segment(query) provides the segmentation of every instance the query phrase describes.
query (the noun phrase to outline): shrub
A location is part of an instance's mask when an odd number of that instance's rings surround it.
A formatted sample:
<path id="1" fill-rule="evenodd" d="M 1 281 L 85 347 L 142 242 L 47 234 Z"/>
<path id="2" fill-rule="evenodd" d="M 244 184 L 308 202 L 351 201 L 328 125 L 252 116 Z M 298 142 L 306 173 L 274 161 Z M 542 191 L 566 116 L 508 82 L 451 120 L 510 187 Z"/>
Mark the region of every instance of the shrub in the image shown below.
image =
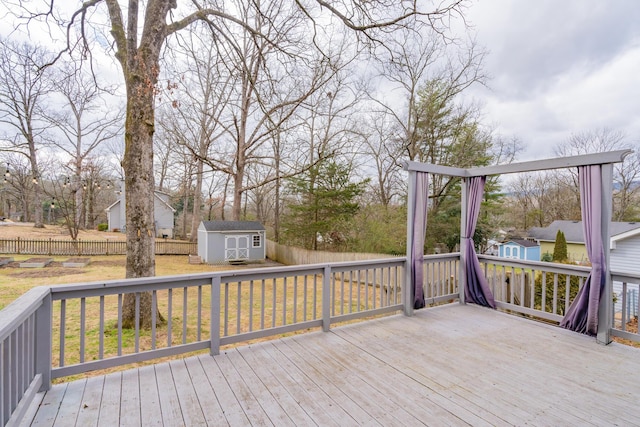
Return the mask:
<path id="1" fill-rule="evenodd" d="M 106 223 L 100 223 L 99 225 L 98 223 L 97 230 L 100 231 L 107 231 L 108 229 L 108 224 Z"/>

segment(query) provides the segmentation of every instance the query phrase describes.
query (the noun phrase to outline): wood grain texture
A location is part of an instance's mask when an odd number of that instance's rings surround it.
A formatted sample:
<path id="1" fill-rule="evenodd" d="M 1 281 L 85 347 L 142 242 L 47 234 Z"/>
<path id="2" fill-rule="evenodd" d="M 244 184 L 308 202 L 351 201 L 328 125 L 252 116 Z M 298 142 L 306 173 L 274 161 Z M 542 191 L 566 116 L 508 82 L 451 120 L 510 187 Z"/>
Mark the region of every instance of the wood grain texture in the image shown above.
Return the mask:
<path id="1" fill-rule="evenodd" d="M 225 350 L 217 356 L 202 355 L 54 386 L 42 399 L 32 425 L 116 425 L 231 425 L 310 425 L 333 426 L 360 425 L 468 425 L 478 426 L 541 425 L 640 425 L 640 372 L 637 368 L 640 349 L 615 344 L 600 346 L 593 338 L 489 309 L 455 304 L 417 311 L 413 317 L 398 315 L 333 328 L 330 333 L 314 332 Z"/>

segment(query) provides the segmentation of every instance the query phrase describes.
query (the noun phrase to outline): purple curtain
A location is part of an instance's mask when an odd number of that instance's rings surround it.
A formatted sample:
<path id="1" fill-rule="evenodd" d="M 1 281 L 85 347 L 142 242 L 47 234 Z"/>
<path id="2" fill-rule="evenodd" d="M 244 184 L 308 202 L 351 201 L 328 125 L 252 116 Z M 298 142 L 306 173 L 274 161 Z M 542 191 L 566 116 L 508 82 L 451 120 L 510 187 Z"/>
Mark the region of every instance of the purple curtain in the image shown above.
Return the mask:
<path id="1" fill-rule="evenodd" d="M 578 167 L 581 201 L 582 221 L 587 253 L 592 266 L 591 271 L 560 324 L 563 327 L 578 332 L 590 335 L 596 335 L 598 323 L 598 312 L 600 300 L 605 287 L 606 269 L 604 254 L 604 249 L 601 231 L 602 208 L 601 199 L 602 195 L 601 166 L 596 165 Z"/>
<path id="2" fill-rule="evenodd" d="M 416 172 L 416 182 L 414 194 L 413 230 L 411 243 L 412 247 L 412 257 L 411 261 L 412 269 L 412 285 L 414 292 L 414 308 L 419 309 L 425 307 L 425 302 L 423 288 L 423 270 L 424 244 L 426 229 L 428 193 L 428 173 L 422 172 Z"/>
<path id="3" fill-rule="evenodd" d="M 469 178 L 467 209 L 467 214 L 466 228 L 463 232 L 463 241 L 466 257 L 466 265 L 464 266 L 466 274 L 466 280 L 465 295 L 466 301 L 487 307 L 496 308 L 495 301 L 482 270 L 476 254 L 473 238 L 475 231 L 483 195 L 484 188 L 486 180 L 486 176 Z"/>

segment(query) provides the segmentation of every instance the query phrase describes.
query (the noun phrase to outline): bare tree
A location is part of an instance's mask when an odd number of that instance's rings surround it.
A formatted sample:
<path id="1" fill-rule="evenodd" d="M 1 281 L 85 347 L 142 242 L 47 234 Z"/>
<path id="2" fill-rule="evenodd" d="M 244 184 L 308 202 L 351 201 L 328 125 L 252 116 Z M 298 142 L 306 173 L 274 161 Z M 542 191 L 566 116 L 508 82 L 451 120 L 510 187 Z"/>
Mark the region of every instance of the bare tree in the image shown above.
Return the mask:
<path id="1" fill-rule="evenodd" d="M 30 167 L 30 174 L 34 185 L 29 188 L 34 193 L 34 227 L 43 228 L 42 192 L 40 185 L 41 173 L 39 169 L 37 151 L 42 142 L 45 127 L 42 121 L 42 105 L 44 98 L 50 90 L 49 82 L 42 67 L 48 60 L 47 53 L 43 48 L 25 43 L 19 44 L 6 39 L 0 39 L 0 122 L 6 130 L 2 136 L 3 142 L 0 150 L 19 153 L 28 159 Z M 29 220 L 30 212 L 24 211 L 24 220 Z"/>
<path id="2" fill-rule="evenodd" d="M 154 242 L 155 238 L 153 196 L 154 187 L 153 170 L 153 136 L 155 129 L 155 115 L 154 100 L 157 90 L 161 51 L 168 37 L 198 21 L 206 20 L 218 38 L 238 38 L 238 46 L 242 44 L 242 37 L 263 40 L 265 44 L 278 43 L 270 40 L 274 35 L 264 31 L 261 9 L 253 22 L 235 14 L 243 11 L 224 6 L 216 1 L 192 2 L 179 9 L 177 0 L 149 0 L 145 3 L 135 0 L 124 1 L 110 0 L 90 0 L 82 4 L 67 23 L 69 35 L 75 34 L 70 29 L 77 29 L 81 41 L 68 40 L 68 49 L 75 47 L 82 49 L 84 54 L 89 55 L 91 48 L 87 30 L 92 24 L 91 19 L 100 19 L 104 14 L 92 13 L 94 8 L 106 5 L 112 43 L 107 43 L 121 67 L 127 95 L 125 130 L 125 150 L 123 166 L 125 172 L 127 253 L 126 277 L 154 276 L 155 272 Z M 418 3 L 411 1 L 390 2 L 383 0 L 344 3 L 322 0 L 307 3 L 295 2 L 296 7 L 311 20 L 317 33 L 319 26 L 313 18 L 324 14 L 323 25 L 327 22 L 326 15 L 335 16 L 344 25 L 369 42 L 375 42 L 395 27 L 409 25 L 412 20 L 421 19 L 444 28 L 443 20 L 460 11 L 462 0 L 454 0 L 440 6 L 434 11 L 426 11 L 419 8 Z M 66 22 L 57 4 L 50 0 L 34 4 L 25 0 L 10 0 L 4 4 L 14 14 L 34 20 L 41 19 L 57 22 Z M 228 33 L 222 23 L 233 23 L 243 30 L 243 35 L 236 36 L 237 32 Z M 151 310 L 143 309 L 140 318 L 141 325 L 149 326 L 151 322 Z M 238 136 L 247 131 L 239 120 L 235 125 Z M 142 307 L 150 307 L 151 295 L 145 295 Z M 133 310 L 126 309 L 127 320 L 133 319 Z M 239 213 L 234 200 L 234 216 Z M 142 19 L 140 6 L 146 7 Z M 133 301 L 129 300 L 127 307 L 133 308 Z M 213 19 L 222 18 L 226 21 L 218 21 Z M 282 46 L 283 52 L 289 46 Z"/>
<path id="3" fill-rule="evenodd" d="M 84 171 L 89 159 L 103 143 L 119 136 L 123 118 L 119 108 L 107 104 L 105 97 L 108 93 L 97 86 L 91 76 L 78 66 L 77 62 L 64 62 L 61 68 L 54 77 L 52 86 L 53 94 L 61 95 L 62 102 L 59 108 L 51 108 L 45 112 L 45 119 L 58 132 L 49 138 L 51 144 L 69 156 L 70 160 L 69 164 L 70 172 L 68 179 L 69 189 L 74 193 L 76 211 L 74 220 L 78 228 L 93 225 L 86 222 L 87 217 L 83 213 L 83 207 L 88 206 L 84 201 L 86 182 L 83 182 Z M 87 203 L 90 208 L 93 203 Z M 93 214 L 88 216 L 93 219 Z"/>
<path id="4" fill-rule="evenodd" d="M 553 151 L 559 156 L 568 156 L 626 149 L 634 149 L 634 153 L 626 157 L 623 162 L 614 165 L 614 188 L 612 221 L 636 221 L 640 213 L 638 206 L 640 194 L 640 145 L 635 144 L 635 146 L 626 140 L 626 135 L 622 132 L 607 128 L 601 128 L 573 134 Z M 576 198 L 579 197 L 577 170 L 565 175 L 567 183 L 572 185 Z"/>

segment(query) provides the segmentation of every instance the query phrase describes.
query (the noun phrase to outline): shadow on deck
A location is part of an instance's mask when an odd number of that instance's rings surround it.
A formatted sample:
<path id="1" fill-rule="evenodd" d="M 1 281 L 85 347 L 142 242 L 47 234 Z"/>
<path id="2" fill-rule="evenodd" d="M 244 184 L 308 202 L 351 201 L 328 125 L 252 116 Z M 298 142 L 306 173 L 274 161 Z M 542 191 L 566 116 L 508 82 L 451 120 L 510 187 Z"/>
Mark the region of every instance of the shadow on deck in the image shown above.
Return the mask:
<path id="1" fill-rule="evenodd" d="M 62 425 L 278 425 L 543 425 L 638 425 L 640 421 L 640 372 L 638 368 L 640 349 L 614 344 L 604 347 L 590 337 L 483 308 L 453 304 L 419 311 L 412 317 L 399 315 L 333 328 L 329 333 L 314 332 L 226 350 L 217 356 L 202 355 L 57 385 L 38 397 L 24 420 L 35 426 Z"/>

